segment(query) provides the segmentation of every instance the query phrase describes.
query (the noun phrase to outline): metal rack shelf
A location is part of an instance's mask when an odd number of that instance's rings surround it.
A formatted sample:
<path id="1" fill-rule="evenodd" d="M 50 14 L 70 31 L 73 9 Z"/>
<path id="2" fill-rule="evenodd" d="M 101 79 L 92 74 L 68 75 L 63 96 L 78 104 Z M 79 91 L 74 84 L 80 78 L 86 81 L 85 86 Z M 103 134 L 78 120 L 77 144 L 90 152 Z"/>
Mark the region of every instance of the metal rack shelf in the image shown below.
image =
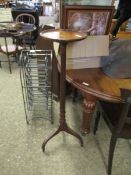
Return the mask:
<path id="1" fill-rule="evenodd" d="M 52 95 L 52 68 L 51 64 L 52 60 L 52 51 L 48 50 L 25 50 L 24 52 L 23 50 L 20 59 L 20 76 L 24 106 L 27 124 L 29 124 L 30 119 L 42 118 L 50 120 L 53 124 L 52 107 L 53 100 Z"/>

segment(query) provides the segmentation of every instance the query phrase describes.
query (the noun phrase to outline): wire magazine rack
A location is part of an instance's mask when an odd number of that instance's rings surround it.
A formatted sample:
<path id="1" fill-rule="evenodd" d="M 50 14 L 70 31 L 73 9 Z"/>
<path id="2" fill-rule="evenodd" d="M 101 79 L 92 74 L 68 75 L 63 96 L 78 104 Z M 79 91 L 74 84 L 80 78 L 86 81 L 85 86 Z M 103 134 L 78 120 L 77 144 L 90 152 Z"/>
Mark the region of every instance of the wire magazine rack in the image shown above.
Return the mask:
<path id="1" fill-rule="evenodd" d="M 52 51 L 50 50 L 23 50 L 21 54 L 20 61 L 20 76 L 24 106 L 27 124 L 29 124 L 29 121 L 33 119 L 40 118 L 48 119 L 49 120 L 53 123 L 52 107 L 53 103 L 52 86 Z"/>

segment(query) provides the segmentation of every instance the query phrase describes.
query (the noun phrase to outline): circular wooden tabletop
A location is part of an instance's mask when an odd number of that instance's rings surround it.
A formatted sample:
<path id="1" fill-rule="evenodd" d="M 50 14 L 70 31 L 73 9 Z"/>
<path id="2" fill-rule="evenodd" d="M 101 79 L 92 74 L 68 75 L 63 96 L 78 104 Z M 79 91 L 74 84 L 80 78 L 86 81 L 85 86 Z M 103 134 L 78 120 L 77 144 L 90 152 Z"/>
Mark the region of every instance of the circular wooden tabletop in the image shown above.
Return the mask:
<path id="1" fill-rule="evenodd" d="M 66 29 L 52 29 L 54 30 L 50 29 L 52 30 L 43 31 L 39 34 L 46 39 L 48 39 L 58 42 L 67 42 L 65 43 L 76 41 L 82 40 L 86 38 L 87 36 L 88 35 L 82 32 L 77 32 Z"/>
<path id="2" fill-rule="evenodd" d="M 119 102 L 123 101 L 121 99 L 120 88 L 126 89 L 130 89 L 131 91 L 131 78 L 127 79 L 113 78 L 108 76 L 103 72 L 101 68 L 88 68 L 84 69 L 77 69 L 67 70 L 67 75 L 66 77 L 67 81 L 68 81 L 81 91 L 92 95 L 101 99 L 113 102 Z"/>
<path id="3" fill-rule="evenodd" d="M 35 30 L 36 30 L 36 26 L 34 24 L 24 23 L 8 22 L 7 23 L 5 22 L 1 23 L 0 24 L 0 36 L 6 35 L 7 37 L 10 36 L 8 37 L 13 36 L 18 36 L 23 35 L 27 33 L 29 33 Z"/>

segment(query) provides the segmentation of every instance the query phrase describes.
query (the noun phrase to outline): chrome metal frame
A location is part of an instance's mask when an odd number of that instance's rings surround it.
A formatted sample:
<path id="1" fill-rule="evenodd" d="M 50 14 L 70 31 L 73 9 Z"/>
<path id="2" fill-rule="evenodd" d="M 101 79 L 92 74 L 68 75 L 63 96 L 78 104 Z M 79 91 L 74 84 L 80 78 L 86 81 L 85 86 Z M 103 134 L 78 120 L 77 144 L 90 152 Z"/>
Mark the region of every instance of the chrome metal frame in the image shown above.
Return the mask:
<path id="1" fill-rule="evenodd" d="M 30 119 L 41 118 L 42 118 L 50 120 L 52 124 L 53 122 L 52 109 L 53 100 L 52 95 L 52 68 L 51 64 L 48 63 L 53 61 L 52 60 L 52 51 L 48 50 L 25 50 L 21 52 L 20 61 L 20 75 L 22 91 L 23 96 L 24 106 L 27 124 L 29 124 Z"/>

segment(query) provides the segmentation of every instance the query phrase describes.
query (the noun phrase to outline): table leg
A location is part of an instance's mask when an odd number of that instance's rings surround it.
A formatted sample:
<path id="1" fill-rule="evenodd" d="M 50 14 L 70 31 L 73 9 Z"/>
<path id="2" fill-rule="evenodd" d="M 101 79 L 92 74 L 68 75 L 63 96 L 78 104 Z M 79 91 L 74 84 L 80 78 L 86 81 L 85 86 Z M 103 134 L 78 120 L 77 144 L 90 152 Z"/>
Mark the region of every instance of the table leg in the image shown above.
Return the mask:
<path id="1" fill-rule="evenodd" d="M 12 73 L 11 64 L 10 58 L 8 50 L 7 38 L 5 37 L 4 37 L 6 49 L 7 57 L 9 66 L 9 70 L 11 74 Z"/>
<path id="2" fill-rule="evenodd" d="M 45 151 L 45 146 L 49 140 L 59 133 L 59 132 L 64 131 L 74 136 L 79 139 L 81 146 L 83 146 L 83 141 L 80 135 L 78 134 L 70 128 L 68 126 L 66 122 L 65 113 L 65 89 L 66 85 L 65 87 L 66 81 L 65 79 L 66 75 L 66 43 L 61 43 L 60 46 L 61 61 L 60 78 L 60 118 L 59 122 L 60 124 L 58 129 L 48 138 L 43 142 L 42 147 L 43 151 Z"/>
<path id="3" fill-rule="evenodd" d="M 80 130 L 82 134 L 88 134 L 90 131 L 90 127 L 92 116 L 93 114 L 96 101 L 96 97 L 95 97 L 92 95 L 88 94 L 84 94 L 83 107 L 83 119 L 82 124 Z"/>

